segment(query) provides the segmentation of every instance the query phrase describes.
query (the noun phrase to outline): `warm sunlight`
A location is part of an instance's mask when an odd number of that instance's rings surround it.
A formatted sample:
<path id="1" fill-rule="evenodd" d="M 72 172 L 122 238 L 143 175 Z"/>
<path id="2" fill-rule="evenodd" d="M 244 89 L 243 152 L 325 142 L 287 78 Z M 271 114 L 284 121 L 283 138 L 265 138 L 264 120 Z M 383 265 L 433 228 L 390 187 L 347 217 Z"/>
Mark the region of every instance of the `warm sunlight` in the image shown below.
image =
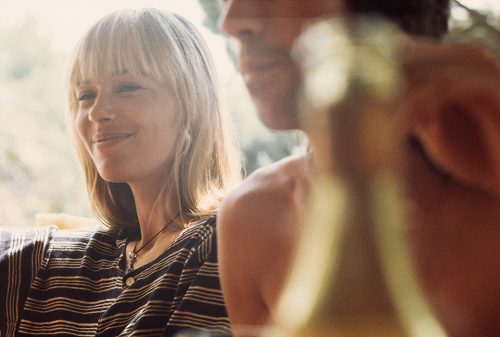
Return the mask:
<path id="1" fill-rule="evenodd" d="M 31 225 L 37 212 L 65 212 L 81 215 L 89 214 L 84 188 L 67 136 L 64 123 L 66 107 L 64 87 L 64 70 L 70 53 L 79 38 L 97 19 L 114 10 L 124 8 L 156 7 L 173 11 L 185 16 L 200 30 L 212 53 L 228 100 L 228 105 L 234 117 L 242 149 L 245 155 L 248 172 L 257 167 L 271 162 L 289 153 L 293 148 L 288 138 L 268 132 L 258 120 L 239 76 L 227 52 L 226 37 L 209 30 L 204 24 L 206 16 L 198 0 L 71 0 L 47 0 L 43 1 L 25 0 L 3 2 L 0 14 L 0 198 L 0 224 Z M 493 0 L 460 0 L 463 4 L 482 11 L 500 13 L 500 2 Z M 460 20 L 464 12 L 457 11 L 454 15 Z"/>

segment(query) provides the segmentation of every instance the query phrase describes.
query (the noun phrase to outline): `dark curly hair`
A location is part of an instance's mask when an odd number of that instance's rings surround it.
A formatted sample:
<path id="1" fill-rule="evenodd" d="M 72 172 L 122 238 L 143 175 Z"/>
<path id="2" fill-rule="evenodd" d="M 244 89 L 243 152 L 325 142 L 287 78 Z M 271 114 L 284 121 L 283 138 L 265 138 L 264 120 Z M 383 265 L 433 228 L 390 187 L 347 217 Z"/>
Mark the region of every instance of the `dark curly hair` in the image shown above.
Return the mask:
<path id="1" fill-rule="evenodd" d="M 410 34 L 424 36 L 434 38 L 440 38 L 448 31 L 448 23 L 450 0 L 347 0 L 347 5 L 350 10 L 355 13 L 377 13 L 383 15 L 392 20 L 399 25 L 401 29 Z"/>

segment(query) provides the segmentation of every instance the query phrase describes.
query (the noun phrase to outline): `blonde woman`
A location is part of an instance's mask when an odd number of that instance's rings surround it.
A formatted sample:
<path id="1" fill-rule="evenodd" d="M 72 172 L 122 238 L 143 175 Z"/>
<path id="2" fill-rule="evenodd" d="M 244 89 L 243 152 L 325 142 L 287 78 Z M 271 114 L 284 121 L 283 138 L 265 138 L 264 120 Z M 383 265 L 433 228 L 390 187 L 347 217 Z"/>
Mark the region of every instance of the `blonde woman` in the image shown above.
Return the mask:
<path id="1" fill-rule="evenodd" d="M 177 15 L 154 9 L 118 11 L 107 15 L 90 28 L 77 45 L 69 67 L 68 95 L 69 99 L 69 124 L 84 172 L 91 203 L 98 218 L 109 228 L 98 231 L 61 231 L 53 227 L 17 236 L 2 232 L 0 239 L 0 336 L 135 336 L 170 336 L 181 330 L 190 329 L 224 333 L 230 330 L 219 282 L 215 236 L 215 210 L 226 190 L 239 181 L 240 164 L 234 141 L 228 129 L 228 122 L 220 105 L 211 59 L 204 42 L 190 23 Z"/>

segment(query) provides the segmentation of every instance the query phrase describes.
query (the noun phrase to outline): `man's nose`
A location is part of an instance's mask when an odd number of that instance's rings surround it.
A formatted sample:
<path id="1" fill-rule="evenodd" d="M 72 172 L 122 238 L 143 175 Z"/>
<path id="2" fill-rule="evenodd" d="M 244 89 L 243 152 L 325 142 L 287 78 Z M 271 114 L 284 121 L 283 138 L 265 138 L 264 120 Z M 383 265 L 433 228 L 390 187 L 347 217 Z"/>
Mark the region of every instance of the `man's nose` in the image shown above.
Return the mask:
<path id="1" fill-rule="evenodd" d="M 263 32 L 263 19 L 261 11 L 259 9 L 258 1 L 238 0 L 228 0 L 223 6 L 221 16 L 219 19 L 219 26 L 221 30 L 241 41 L 254 38 Z"/>

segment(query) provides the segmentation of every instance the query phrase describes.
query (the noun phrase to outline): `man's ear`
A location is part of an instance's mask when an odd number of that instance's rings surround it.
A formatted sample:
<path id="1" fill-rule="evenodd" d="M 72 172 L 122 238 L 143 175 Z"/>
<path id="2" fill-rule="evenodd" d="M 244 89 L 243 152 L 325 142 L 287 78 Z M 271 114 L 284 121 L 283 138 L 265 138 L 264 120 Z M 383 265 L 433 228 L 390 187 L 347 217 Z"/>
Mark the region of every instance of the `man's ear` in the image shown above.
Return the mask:
<path id="1" fill-rule="evenodd" d="M 500 107 L 494 98 L 478 93 L 463 93 L 459 96 L 448 99 L 440 100 L 440 104 L 433 105 L 431 109 L 425 112 L 416 112 L 413 117 L 412 129 L 419 139 L 430 157 L 437 165 L 456 179 L 463 182 L 495 193 L 500 193 Z"/>

